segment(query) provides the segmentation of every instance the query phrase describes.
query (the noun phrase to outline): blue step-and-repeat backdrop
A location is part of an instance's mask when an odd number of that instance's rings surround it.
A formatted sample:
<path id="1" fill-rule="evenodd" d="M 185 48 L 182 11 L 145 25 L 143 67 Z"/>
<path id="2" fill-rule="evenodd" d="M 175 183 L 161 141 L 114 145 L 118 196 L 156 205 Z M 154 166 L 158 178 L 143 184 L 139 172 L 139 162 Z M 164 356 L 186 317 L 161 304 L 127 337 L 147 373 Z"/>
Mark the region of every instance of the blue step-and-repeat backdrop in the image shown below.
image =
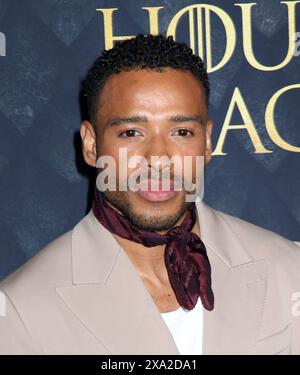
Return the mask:
<path id="1" fill-rule="evenodd" d="M 300 241 L 300 1 L 257 0 L 253 2 L 247 1 L 119 0 L 0 0 L 0 279 L 31 257 L 43 246 L 76 224 L 89 209 L 92 170 L 85 166 L 81 156 L 79 129 L 81 118 L 79 94 L 80 81 L 88 68 L 103 48 L 111 48 L 115 41 L 134 36 L 139 33 L 173 35 L 176 40 L 185 42 L 206 61 L 211 84 L 210 117 L 214 120 L 213 159 L 207 170 L 205 185 L 205 201 L 213 207 L 274 231 L 292 240 Z"/>

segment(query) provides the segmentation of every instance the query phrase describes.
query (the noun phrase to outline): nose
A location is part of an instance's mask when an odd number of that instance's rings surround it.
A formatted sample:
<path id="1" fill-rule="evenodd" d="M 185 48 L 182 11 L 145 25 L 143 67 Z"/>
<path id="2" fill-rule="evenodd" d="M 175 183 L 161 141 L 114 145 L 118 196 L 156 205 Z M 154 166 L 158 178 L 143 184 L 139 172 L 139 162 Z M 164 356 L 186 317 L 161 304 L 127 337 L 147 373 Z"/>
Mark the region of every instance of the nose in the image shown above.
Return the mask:
<path id="1" fill-rule="evenodd" d="M 157 172 L 161 171 L 164 167 L 164 163 L 162 157 L 167 158 L 165 157 L 170 158 L 172 157 L 171 148 L 168 141 L 163 135 L 159 134 L 154 134 L 149 141 L 146 146 L 145 154 L 144 155 L 148 162 L 148 167 L 151 168 L 155 169 Z"/>

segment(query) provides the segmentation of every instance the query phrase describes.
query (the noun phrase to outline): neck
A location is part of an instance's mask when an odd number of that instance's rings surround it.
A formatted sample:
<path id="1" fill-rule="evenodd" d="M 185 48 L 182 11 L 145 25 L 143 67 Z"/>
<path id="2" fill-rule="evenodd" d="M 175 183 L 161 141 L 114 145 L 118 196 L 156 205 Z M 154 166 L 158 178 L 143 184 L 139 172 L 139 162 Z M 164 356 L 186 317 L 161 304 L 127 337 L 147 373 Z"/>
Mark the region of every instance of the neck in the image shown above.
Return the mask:
<path id="1" fill-rule="evenodd" d="M 143 278 L 155 280 L 162 283 L 168 283 L 169 280 L 165 264 L 164 257 L 165 245 L 161 245 L 153 247 L 147 247 L 135 242 L 128 240 L 116 235 L 114 235 L 117 241 L 127 254 L 133 264 L 141 277 Z M 198 220 L 197 216 L 195 224 L 192 230 L 195 233 L 200 237 L 200 229 Z M 180 225 L 184 218 L 183 216 L 176 224 L 176 226 Z M 168 231 L 164 232 L 160 232 L 160 234 L 164 234 Z"/>

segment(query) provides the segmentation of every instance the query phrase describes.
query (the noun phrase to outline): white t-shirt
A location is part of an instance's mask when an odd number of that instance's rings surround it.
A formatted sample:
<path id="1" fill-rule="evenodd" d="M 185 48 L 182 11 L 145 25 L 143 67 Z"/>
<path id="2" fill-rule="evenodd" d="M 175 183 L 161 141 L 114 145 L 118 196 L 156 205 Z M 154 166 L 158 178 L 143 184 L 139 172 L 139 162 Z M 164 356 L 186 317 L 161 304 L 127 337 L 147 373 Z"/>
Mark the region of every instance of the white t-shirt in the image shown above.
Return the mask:
<path id="1" fill-rule="evenodd" d="M 198 355 L 202 354 L 202 347 L 203 325 L 203 306 L 199 297 L 196 306 L 191 310 L 185 310 L 181 307 L 174 311 L 163 313 L 161 315 L 169 329 L 172 335 L 176 345 L 180 354 L 187 355 Z"/>

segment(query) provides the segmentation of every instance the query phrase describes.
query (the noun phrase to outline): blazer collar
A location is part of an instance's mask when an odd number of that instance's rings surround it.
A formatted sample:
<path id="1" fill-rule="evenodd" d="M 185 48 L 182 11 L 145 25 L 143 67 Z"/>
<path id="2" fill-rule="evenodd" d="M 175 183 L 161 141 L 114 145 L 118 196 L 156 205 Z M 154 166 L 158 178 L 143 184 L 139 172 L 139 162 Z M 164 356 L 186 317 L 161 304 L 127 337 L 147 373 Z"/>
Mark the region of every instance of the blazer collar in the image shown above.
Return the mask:
<path id="1" fill-rule="evenodd" d="M 121 249 L 120 246 L 111 233 L 104 227 L 98 221 L 91 210 L 85 218 L 75 226 L 72 236 L 72 259 L 73 281 L 73 285 L 88 284 L 105 284 L 112 273 L 116 261 Z"/>
<path id="2" fill-rule="evenodd" d="M 196 203 L 200 229 L 200 236 L 205 245 L 229 268 L 236 267 L 245 264 L 253 262 L 253 258 L 249 254 L 244 244 L 234 232 L 229 222 L 224 219 L 222 215 L 220 215 L 218 211 L 210 207 L 202 201 Z"/>

